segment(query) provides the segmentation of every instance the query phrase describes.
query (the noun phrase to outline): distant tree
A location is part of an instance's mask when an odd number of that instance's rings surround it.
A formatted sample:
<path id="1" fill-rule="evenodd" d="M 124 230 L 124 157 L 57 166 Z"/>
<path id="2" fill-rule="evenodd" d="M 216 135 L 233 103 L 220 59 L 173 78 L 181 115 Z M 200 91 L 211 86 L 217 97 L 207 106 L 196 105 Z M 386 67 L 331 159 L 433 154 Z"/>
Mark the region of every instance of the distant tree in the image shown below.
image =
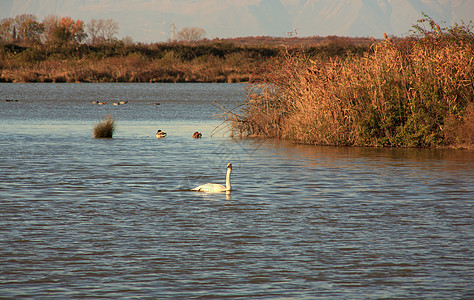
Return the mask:
<path id="1" fill-rule="evenodd" d="M 54 31 L 56 30 L 61 19 L 59 16 L 53 15 L 49 15 L 44 18 L 42 22 L 44 30 L 43 35 L 43 42 L 47 43 L 51 43 L 54 42 Z"/>
<path id="2" fill-rule="evenodd" d="M 116 39 L 116 35 L 117 35 L 119 31 L 119 27 L 118 22 L 112 19 L 103 20 L 103 21 L 102 25 L 99 31 L 99 35 L 106 41 L 111 41 Z"/>
<path id="3" fill-rule="evenodd" d="M 60 19 L 55 17 L 51 17 L 48 21 L 51 22 L 46 26 L 47 30 L 49 42 L 57 44 L 68 44 L 81 43 L 85 39 L 87 35 L 84 30 L 84 22 L 81 20 L 77 20 L 75 21 L 69 17 L 64 17 Z"/>
<path id="4" fill-rule="evenodd" d="M 124 45 L 133 45 L 134 43 L 133 38 L 129 36 L 126 36 L 122 38 L 122 41 Z"/>
<path id="5" fill-rule="evenodd" d="M 16 37 L 16 33 L 15 20 L 12 18 L 4 18 L 0 20 L 0 42 L 3 43 L 12 43 Z"/>
<path id="6" fill-rule="evenodd" d="M 186 27 L 177 33 L 177 40 L 182 41 L 189 42 L 198 41 L 204 39 L 206 33 L 204 29 L 195 27 Z"/>
<path id="7" fill-rule="evenodd" d="M 0 21 L 0 41 L 4 43 L 18 43 L 28 45 L 41 42 L 39 41 L 43 32 L 43 27 L 42 23 L 38 22 L 35 16 L 30 14 L 22 14 L 17 16 L 14 18 L 5 18 Z"/>
<path id="8" fill-rule="evenodd" d="M 86 25 L 86 33 L 87 31 L 89 41 L 88 42 L 89 44 L 94 45 L 98 44 L 98 36 L 99 28 L 98 30 L 99 24 L 98 26 L 99 21 L 95 19 L 93 19 L 88 23 Z"/>
<path id="9" fill-rule="evenodd" d="M 100 20 L 92 19 L 86 26 L 86 31 L 89 37 L 89 43 L 93 45 L 104 43 L 111 42 L 117 39 L 116 36 L 119 30 L 118 22 L 112 19 L 98 19 Z"/>
<path id="10" fill-rule="evenodd" d="M 39 43 L 44 30 L 44 27 L 42 23 L 38 22 L 36 16 L 29 14 L 23 14 L 15 17 L 16 38 L 19 43 L 30 44 Z"/>

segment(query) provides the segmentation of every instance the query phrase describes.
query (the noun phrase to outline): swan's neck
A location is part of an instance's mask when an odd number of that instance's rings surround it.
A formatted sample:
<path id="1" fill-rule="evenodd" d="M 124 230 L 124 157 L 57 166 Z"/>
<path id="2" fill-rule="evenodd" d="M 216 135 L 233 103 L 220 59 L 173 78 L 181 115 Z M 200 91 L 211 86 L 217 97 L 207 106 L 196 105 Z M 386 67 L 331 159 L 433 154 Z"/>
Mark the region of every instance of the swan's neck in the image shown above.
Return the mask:
<path id="1" fill-rule="evenodd" d="M 231 169 L 229 168 L 227 169 L 226 182 L 226 190 L 230 191 L 231 189 L 231 180 L 230 182 Z"/>

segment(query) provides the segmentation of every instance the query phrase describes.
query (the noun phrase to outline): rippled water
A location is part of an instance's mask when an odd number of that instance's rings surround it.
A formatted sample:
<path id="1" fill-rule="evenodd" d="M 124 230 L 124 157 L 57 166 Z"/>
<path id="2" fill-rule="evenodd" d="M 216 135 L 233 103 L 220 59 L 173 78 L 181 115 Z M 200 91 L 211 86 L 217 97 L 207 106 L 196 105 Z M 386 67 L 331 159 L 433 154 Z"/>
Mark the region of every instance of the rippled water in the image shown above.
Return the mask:
<path id="1" fill-rule="evenodd" d="M 299 146 L 276 141 L 236 140 L 220 133 L 210 136 L 220 121 L 212 117 L 220 111 L 212 102 L 231 108 L 243 103 L 244 85 L 230 84 L 0 84 L 0 298 L 67 298 L 297 298 L 341 298 L 356 299 L 379 298 L 474 298 L 473 240 L 474 156 L 472 151 L 450 150 L 348 148 Z M 232 181 L 234 190 L 231 194 L 207 195 L 190 191 L 192 187 L 208 182 L 224 183 L 227 162 L 233 163 Z M 92 139 L 92 126 L 108 112 L 116 117 L 118 127 L 113 139 Z M 158 128 L 168 133 L 166 139 L 155 139 L 154 134 Z M 203 131 L 203 139 L 195 140 L 190 137 L 195 130 Z M 111 106 L 112 101 L 129 101 L 127 105 Z M 108 101 L 105 107 L 91 104 L 96 100 Z M 5 98 L 16 98 L 19 102 L 4 102 Z"/>

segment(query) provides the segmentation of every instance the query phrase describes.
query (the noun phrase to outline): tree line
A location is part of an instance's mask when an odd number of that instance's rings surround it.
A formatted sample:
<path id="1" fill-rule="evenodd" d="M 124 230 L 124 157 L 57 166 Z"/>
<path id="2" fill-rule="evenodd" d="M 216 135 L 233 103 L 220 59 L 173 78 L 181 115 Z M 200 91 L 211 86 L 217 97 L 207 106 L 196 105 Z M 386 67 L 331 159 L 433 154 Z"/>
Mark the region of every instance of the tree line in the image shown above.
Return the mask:
<path id="1" fill-rule="evenodd" d="M 99 45 L 111 43 L 118 41 L 119 26 L 118 22 L 112 19 L 93 19 L 87 23 L 79 19 L 75 20 L 69 17 L 62 17 L 55 15 L 48 15 L 40 22 L 35 15 L 29 14 L 21 14 L 14 17 L 4 18 L 0 20 L 0 43 L 7 44 L 16 44 L 22 46 L 31 46 L 41 44 L 46 44 L 61 45 L 86 43 L 90 45 Z M 204 29 L 195 27 L 186 27 L 177 33 L 175 37 L 176 41 L 183 41 L 192 42 L 201 40 L 205 38 L 206 33 Z M 125 43 L 133 43 L 133 39 L 127 36 L 121 40 Z"/>
<path id="2" fill-rule="evenodd" d="M 75 20 L 69 17 L 62 17 L 54 15 L 50 15 L 46 17 L 40 22 L 35 15 L 29 14 L 21 14 L 13 18 L 11 17 L 0 19 L 0 43 L 9 44 L 17 44 L 23 46 L 31 46 L 41 44 L 52 44 L 56 45 L 77 44 L 85 42 L 92 45 L 96 45 L 117 40 L 117 35 L 119 31 L 119 27 L 118 22 L 112 19 L 94 19 L 87 23 L 79 19 Z"/>

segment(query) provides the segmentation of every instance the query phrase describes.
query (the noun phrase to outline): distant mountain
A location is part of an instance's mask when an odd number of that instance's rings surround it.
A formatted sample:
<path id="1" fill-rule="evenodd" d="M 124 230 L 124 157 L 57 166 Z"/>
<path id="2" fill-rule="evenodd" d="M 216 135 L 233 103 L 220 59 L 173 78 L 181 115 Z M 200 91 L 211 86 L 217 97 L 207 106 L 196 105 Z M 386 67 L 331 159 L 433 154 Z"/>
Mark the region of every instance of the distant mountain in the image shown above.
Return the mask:
<path id="1" fill-rule="evenodd" d="M 130 36 L 136 41 L 150 42 L 167 40 L 170 36 L 170 25 L 174 22 L 178 31 L 184 27 L 200 27 L 206 30 L 208 38 L 221 38 L 251 36 L 286 36 L 291 32 L 301 37 L 308 36 L 324 36 L 331 35 L 359 37 L 373 36 L 379 39 L 384 33 L 401 36 L 409 32 L 413 24 L 422 17 L 422 11 L 445 26 L 474 19 L 474 0 L 468 0 L 133 0 L 1 0 L 0 5 L 0 18 L 26 13 L 34 14 L 41 19 L 50 14 L 67 16 L 87 22 L 93 19 L 105 19 L 112 18 L 120 23 L 120 36 Z"/>

